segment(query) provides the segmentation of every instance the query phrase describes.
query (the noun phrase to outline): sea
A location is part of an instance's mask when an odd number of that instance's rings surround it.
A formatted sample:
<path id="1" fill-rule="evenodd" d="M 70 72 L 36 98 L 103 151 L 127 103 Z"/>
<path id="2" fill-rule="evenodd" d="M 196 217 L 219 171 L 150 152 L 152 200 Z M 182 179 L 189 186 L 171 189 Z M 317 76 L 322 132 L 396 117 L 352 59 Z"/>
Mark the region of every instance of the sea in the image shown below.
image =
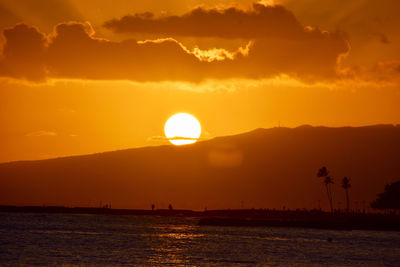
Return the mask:
<path id="1" fill-rule="evenodd" d="M 267 227 L 235 227 L 199 226 L 196 218 L 116 215 L 48 214 L 28 213 L 0 213 L 0 266 L 208 266 L 400 266 L 400 232 L 380 231 L 345 231 L 293 228 Z"/>

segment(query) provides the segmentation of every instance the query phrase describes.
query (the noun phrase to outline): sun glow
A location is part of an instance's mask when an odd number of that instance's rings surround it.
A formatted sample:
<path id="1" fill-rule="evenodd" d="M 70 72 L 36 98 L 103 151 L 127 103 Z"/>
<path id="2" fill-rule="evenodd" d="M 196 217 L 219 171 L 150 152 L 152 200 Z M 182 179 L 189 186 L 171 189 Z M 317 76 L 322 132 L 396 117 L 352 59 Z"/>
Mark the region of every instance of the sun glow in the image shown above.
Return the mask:
<path id="1" fill-rule="evenodd" d="M 185 113 L 177 113 L 169 118 L 166 123 L 164 129 L 165 135 L 170 142 L 175 145 L 182 145 L 191 144 L 196 142 L 200 136 L 201 132 L 201 126 L 198 120 L 193 116 L 189 114 Z"/>

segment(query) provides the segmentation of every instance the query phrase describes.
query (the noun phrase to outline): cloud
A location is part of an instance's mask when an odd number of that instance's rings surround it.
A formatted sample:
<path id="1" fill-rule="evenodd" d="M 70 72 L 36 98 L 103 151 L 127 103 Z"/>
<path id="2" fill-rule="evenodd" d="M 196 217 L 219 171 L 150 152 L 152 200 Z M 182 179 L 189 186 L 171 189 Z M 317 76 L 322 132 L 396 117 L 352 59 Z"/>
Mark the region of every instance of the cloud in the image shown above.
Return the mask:
<path id="1" fill-rule="evenodd" d="M 57 136 L 57 133 L 50 131 L 41 130 L 32 132 L 26 134 L 25 136 L 30 137 L 34 137 L 51 136 Z"/>
<path id="2" fill-rule="evenodd" d="M 155 18 L 152 13 L 142 13 L 124 16 L 120 19 L 115 19 L 105 22 L 104 26 L 117 32 L 146 33 L 152 33 L 173 36 L 209 37 L 232 38 L 240 38 L 249 39 L 270 37 L 291 38 L 302 38 L 305 33 L 301 24 L 291 12 L 279 5 L 267 6 L 260 3 L 254 3 L 252 9 L 246 11 L 233 7 L 225 9 L 205 9 L 201 7 L 195 9 L 181 16 L 168 16 Z"/>
<path id="3" fill-rule="evenodd" d="M 190 50 L 183 45 L 183 44 L 172 38 L 162 38 L 160 39 L 152 40 L 138 41 L 137 43 L 141 45 L 150 44 L 159 44 L 165 42 L 171 42 L 175 43 L 180 46 L 182 50 L 184 50 L 187 54 L 195 56 L 198 60 L 203 61 L 210 62 L 217 61 L 221 61 L 229 59 L 230 60 L 234 60 L 238 55 L 244 56 L 248 56 L 250 46 L 253 44 L 250 40 L 245 47 L 239 47 L 236 52 L 231 52 L 225 49 L 219 48 L 215 48 L 206 50 L 202 50 L 196 47 L 192 50 Z"/>
<path id="4" fill-rule="evenodd" d="M 198 141 L 204 139 L 202 138 L 198 138 L 184 137 L 178 136 L 167 138 L 169 137 L 161 136 L 153 136 L 149 138 L 149 140 L 156 141 L 162 141 L 179 140 L 194 140 Z"/>
<path id="5" fill-rule="evenodd" d="M 19 24 L 14 27 L 6 29 L 2 32 L 6 40 L 3 51 L 2 57 L 0 61 L 0 75 L 13 78 L 37 81 L 43 80 L 45 76 L 45 62 L 46 38 L 44 34 L 39 31 L 36 27 L 29 26 L 25 24 Z"/>
<path id="6" fill-rule="evenodd" d="M 121 42 L 113 42 L 108 40 L 95 38 L 93 30 L 89 24 L 73 23 L 66 23 L 57 26 L 53 35 L 49 40 L 47 55 L 47 63 L 49 75 L 56 78 L 73 78 L 90 79 L 150 81 L 171 80 L 197 80 L 201 79 L 206 67 L 205 63 L 186 49 L 180 43 L 173 39 L 164 39 L 138 42 L 135 40 L 128 40 Z"/>
<path id="7" fill-rule="evenodd" d="M 263 79 L 285 74 L 306 82 L 329 80 L 338 78 L 339 59 L 349 52 L 349 45 L 344 35 L 339 32 L 330 33 L 311 27 L 303 27 L 291 12 L 280 6 L 265 6 L 261 4 L 254 4 L 252 10 L 246 11 L 235 8 L 206 10 L 201 8 L 196 9 L 182 16 L 155 18 L 150 14 L 143 14 L 132 16 L 144 25 L 141 29 L 148 32 L 200 36 L 216 36 L 228 38 L 244 38 L 242 46 L 233 51 L 218 47 L 204 50 L 198 47 L 190 49 L 173 37 L 137 41 L 132 39 L 117 42 L 95 37 L 95 32 L 89 23 L 70 22 L 58 24 L 51 35 L 45 35 L 37 28 L 22 23 L 4 31 L 6 41 L 0 65 L 0 76 L 33 81 L 45 81 L 51 78 L 63 79 L 128 80 L 142 82 L 175 81 L 200 82 L 209 79 Z M 114 26 L 128 19 L 112 21 Z"/>
<path id="8" fill-rule="evenodd" d="M 366 67 L 364 66 L 354 66 L 343 69 L 343 76 L 350 80 L 357 80 L 372 84 L 373 82 L 377 86 L 381 85 L 388 86 L 395 86 L 400 84 L 400 60 L 394 60 L 390 61 L 381 61 L 371 66 Z"/>
<path id="9" fill-rule="evenodd" d="M 180 16 L 172 16 L 156 17 L 151 13 L 143 13 L 125 16 L 120 19 L 115 19 L 105 22 L 104 26 L 117 32 L 140 33 L 171 36 L 178 39 L 180 36 L 252 40 L 247 46 L 246 57 L 237 57 L 235 61 L 227 63 L 222 63 L 219 70 L 213 70 L 214 77 L 225 78 L 224 70 L 237 77 L 258 79 L 283 74 L 289 74 L 299 79 L 311 81 L 337 78 L 338 63 L 341 57 L 349 52 L 350 46 L 344 33 L 323 31 L 316 27 L 304 27 L 296 18 L 294 14 L 281 5 L 270 5 L 259 2 L 254 4 L 250 10 L 244 10 L 234 7 L 223 9 L 207 9 L 200 7 Z"/>
<path id="10" fill-rule="evenodd" d="M 396 0 L 389 0 L 373 1 L 369 0 L 343 1 L 331 0 L 324 0 L 322 5 L 320 0 L 309 0 L 305 1 L 291 0 L 280 0 L 280 2 L 293 12 L 299 20 L 311 25 L 317 25 L 326 29 L 339 29 L 345 31 L 348 35 L 351 42 L 351 52 L 341 64 L 346 66 L 359 65 L 370 66 L 380 61 L 393 60 L 400 60 L 398 51 L 400 46 L 400 18 L 398 10 L 400 10 L 400 1 Z"/>

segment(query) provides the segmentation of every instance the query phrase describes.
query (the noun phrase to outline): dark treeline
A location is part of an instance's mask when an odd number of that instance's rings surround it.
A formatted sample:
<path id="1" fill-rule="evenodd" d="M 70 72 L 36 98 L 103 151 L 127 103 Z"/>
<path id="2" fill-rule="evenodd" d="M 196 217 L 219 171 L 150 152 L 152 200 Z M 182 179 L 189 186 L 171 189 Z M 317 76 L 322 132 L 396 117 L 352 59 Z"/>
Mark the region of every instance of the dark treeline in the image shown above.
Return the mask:
<path id="1" fill-rule="evenodd" d="M 391 213 L 396 213 L 400 212 L 400 181 L 389 184 L 386 185 L 383 193 L 378 194 L 377 199 L 373 201 L 370 205 L 370 207 L 376 210 L 382 210 Z M 333 203 L 333 191 L 334 179 L 329 175 L 330 173 L 327 168 L 323 165 L 318 171 L 316 176 L 323 179 L 330 207 L 331 212 L 337 212 L 341 210 L 335 210 Z M 341 187 L 345 190 L 346 202 L 346 207 L 345 211 L 348 213 L 350 210 L 349 190 L 352 186 L 349 178 L 344 176 L 341 181 Z"/>
<path id="2" fill-rule="evenodd" d="M 391 184 L 386 185 L 383 193 L 379 194 L 377 199 L 371 203 L 371 207 L 375 209 L 384 210 L 400 211 L 400 181 L 398 181 Z"/>

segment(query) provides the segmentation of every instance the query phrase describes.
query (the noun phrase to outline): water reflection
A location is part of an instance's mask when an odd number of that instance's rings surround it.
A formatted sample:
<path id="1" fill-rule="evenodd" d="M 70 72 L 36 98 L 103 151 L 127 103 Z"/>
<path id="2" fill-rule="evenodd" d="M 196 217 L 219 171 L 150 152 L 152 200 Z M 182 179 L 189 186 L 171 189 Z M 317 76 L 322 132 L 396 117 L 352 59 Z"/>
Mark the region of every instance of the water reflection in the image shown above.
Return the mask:
<path id="1" fill-rule="evenodd" d="M 75 265 L 157 265 L 184 266 L 225 265 L 287 265 L 308 266 L 326 264 L 344 266 L 358 266 L 367 263 L 368 266 L 396 266 L 400 261 L 400 232 L 347 231 L 318 230 L 294 228 L 262 228 L 198 226 L 196 219 L 155 217 L 111 216 L 47 215 L 36 216 L 31 214 L 0 214 L 0 263 L 11 266 Z M 327 238 L 332 238 L 333 242 L 327 242 Z"/>

